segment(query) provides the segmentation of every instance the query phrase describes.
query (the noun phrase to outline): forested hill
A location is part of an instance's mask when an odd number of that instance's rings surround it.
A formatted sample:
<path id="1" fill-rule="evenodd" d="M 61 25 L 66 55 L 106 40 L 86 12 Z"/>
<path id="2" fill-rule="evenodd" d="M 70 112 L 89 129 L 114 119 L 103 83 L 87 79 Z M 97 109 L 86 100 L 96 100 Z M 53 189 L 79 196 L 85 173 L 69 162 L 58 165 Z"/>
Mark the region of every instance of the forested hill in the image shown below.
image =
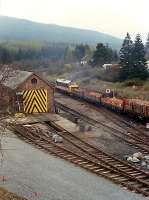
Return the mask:
<path id="1" fill-rule="evenodd" d="M 120 48 L 122 41 L 121 39 L 114 37 L 110 35 L 101 33 L 96 31 L 87 30 L 75 28 L 66 27 L 55 25 L 38 23 L 26 20 L 13 18 L 11 17 L 0 16 L 0 39 L 1 41 L 6 40 L 28 40 L 45 41 L 59 43 L 59 42 L 64 43 L 87 43 L 91 45 L 94 45 L 100 42 L 103 43 L 107 43 L 113 48 Z"/>

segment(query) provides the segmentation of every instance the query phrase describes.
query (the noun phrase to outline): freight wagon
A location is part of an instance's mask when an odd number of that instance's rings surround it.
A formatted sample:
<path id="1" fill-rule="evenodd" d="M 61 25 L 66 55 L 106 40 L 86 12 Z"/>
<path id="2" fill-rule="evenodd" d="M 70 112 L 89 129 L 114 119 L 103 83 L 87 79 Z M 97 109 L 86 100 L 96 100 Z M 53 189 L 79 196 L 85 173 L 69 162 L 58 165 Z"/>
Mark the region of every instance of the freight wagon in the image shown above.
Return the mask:
<path id="1" fill-rule="evenodd" d="M 145 101 L 137 99 L 124 99 L 124 112 L 128 113 L 134 116 L 136 116 L 136 115 L 140 118 L 147 118 L 145 119 L 149 118 L 149 102 L 147 101 Z"/>
<path id="2" fill-rule="evenodd" d="M 62 92 L 72 96 L 76 98 L 82 99 L 88 102 L 93 103 L 99 106 L 100 105 L 102 105 L 110 109 L 117 111 L 117 112 L 126 113 L 132 116 L 134 116 L 144 120 L 147 122 L 149 121 L 149 102 L 137 99 L 123 99 L 112 97 L 101 93 L 97 91 L 92 91 L 85 88 L 82 88 L 75 84 L 70 81 L 66 80 L 68 81 L 63 81 L 65 82 L 61 84 L 61 82 L 57 81 L 56 86 L 57 89 Z"/>
<path id="3" fill-rule="evenodd" d="M 124 109 L 124 101 L 121 99 L 115 98 L 111 98 L 107 97 L 105 98 L 101 98 L 101 104 L 111 109 L 118 111 L 123 111 Z"/>

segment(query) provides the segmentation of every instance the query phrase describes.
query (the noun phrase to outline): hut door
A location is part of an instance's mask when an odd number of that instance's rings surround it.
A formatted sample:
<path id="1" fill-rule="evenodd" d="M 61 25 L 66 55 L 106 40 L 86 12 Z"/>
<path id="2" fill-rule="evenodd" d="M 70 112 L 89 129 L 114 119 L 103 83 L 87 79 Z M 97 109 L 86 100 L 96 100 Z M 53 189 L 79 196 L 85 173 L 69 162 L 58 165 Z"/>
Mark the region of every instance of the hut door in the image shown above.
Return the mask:
<path id="1" fill-rule="evenodd" d="M 26 90 L 23 92 L 23 96 L 24 112 L 27 113 L 44 113 L 48 111 L 47 104 L 47 90 L 45 89 L 38 89 L 36 90 Z"/>
<path id="2" fill-rule="evenodd" d="M 23 93 L 21 92 L 17 92 L 16 95 L 15 109 L 16 112 L 23 112 Z"/>

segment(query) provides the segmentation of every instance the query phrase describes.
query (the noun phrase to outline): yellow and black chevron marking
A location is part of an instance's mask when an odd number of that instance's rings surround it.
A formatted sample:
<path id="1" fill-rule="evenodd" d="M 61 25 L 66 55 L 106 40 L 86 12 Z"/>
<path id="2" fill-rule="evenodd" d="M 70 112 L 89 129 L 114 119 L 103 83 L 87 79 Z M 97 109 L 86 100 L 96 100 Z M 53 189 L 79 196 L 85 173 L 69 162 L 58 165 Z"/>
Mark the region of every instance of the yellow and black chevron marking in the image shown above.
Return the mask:
<path id="1" fill-rule="evenodd" d="M 39 113 L 46 112 L 48 111 L 47 104 L 47 90 L 45 89 L 40 89 L 36 90 L 26 90 L 23 92 L 23 96 L 24 110 L 25 113 Z"/>

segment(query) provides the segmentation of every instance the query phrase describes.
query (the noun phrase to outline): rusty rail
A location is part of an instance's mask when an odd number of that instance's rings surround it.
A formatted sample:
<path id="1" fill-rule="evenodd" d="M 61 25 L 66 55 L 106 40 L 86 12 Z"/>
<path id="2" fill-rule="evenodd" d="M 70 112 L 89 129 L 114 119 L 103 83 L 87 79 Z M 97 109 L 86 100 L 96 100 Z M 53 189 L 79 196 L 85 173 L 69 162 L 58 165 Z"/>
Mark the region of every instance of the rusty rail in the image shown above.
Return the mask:
<path id="1" fill-rule="evenodd" d="M 130 170 L 130 167 L 125 165 L 126 166 L 120 166 L 123 164 L 115 163 L 117 162 L 109 157 L 109 160 L 104 161 L 103 155 L 99 154 L 98 158 L 95 159 L 95 154 L 89 153 L 90 152 L 85 152 L 85 154 L 77 153 L 67 148 L 54 143 L 50 137 L 49 137 L 41 130 L 40 134 L 28 128 L 22 125 L 13 125 L 13 127 L 17 135 L 22 138 L 28 142 L 33 144 L 37 147 L 53 155 L 57 156 L 66 160 L 87 170 L 98 175 L 106 178 L 116 183 L 128 188 L 129 190 L 137 192 L 142 194 L 145 196 L 149 196 L 149 177 L 146 173 L 139 171 Z M 84 152 L 84 148 L 79 144 L 80 148 L 83 148 L 82 152 Z M 96 156 L 100 153 L 101 152 L 96 152 Z M 113 164 L 111 166 L 111 164 L 113 160 Z M 88 157 L 85 156 L 88 155 Z"/>
<path id="2" fill-rule="evenodd" d="M 104 127 L 112 131 L 112 134 L 128 143 L 132 146 L 138 150 L 139 149 L 143 154 L 148 155 L 149 153 L 149 147 L 148 149 L 149 143 L 147 141 L 141 140 L 141 139 L 127 134 L 123 131 L 117 130 L 117 129 L 110 126 L 104 123 L 97 120 L 93 119 L 89 117 L 84 114 L 77 111 L 59 102 L 55 101 L 55 106 L 60 109 L 64 111 L 66 111 L 73 115 L 74 115 L 82 119 L 92 125 L 98 128 L 100 128 L 100 126 Z M 125 137 L 126 136 L 128 137 Z"/>

